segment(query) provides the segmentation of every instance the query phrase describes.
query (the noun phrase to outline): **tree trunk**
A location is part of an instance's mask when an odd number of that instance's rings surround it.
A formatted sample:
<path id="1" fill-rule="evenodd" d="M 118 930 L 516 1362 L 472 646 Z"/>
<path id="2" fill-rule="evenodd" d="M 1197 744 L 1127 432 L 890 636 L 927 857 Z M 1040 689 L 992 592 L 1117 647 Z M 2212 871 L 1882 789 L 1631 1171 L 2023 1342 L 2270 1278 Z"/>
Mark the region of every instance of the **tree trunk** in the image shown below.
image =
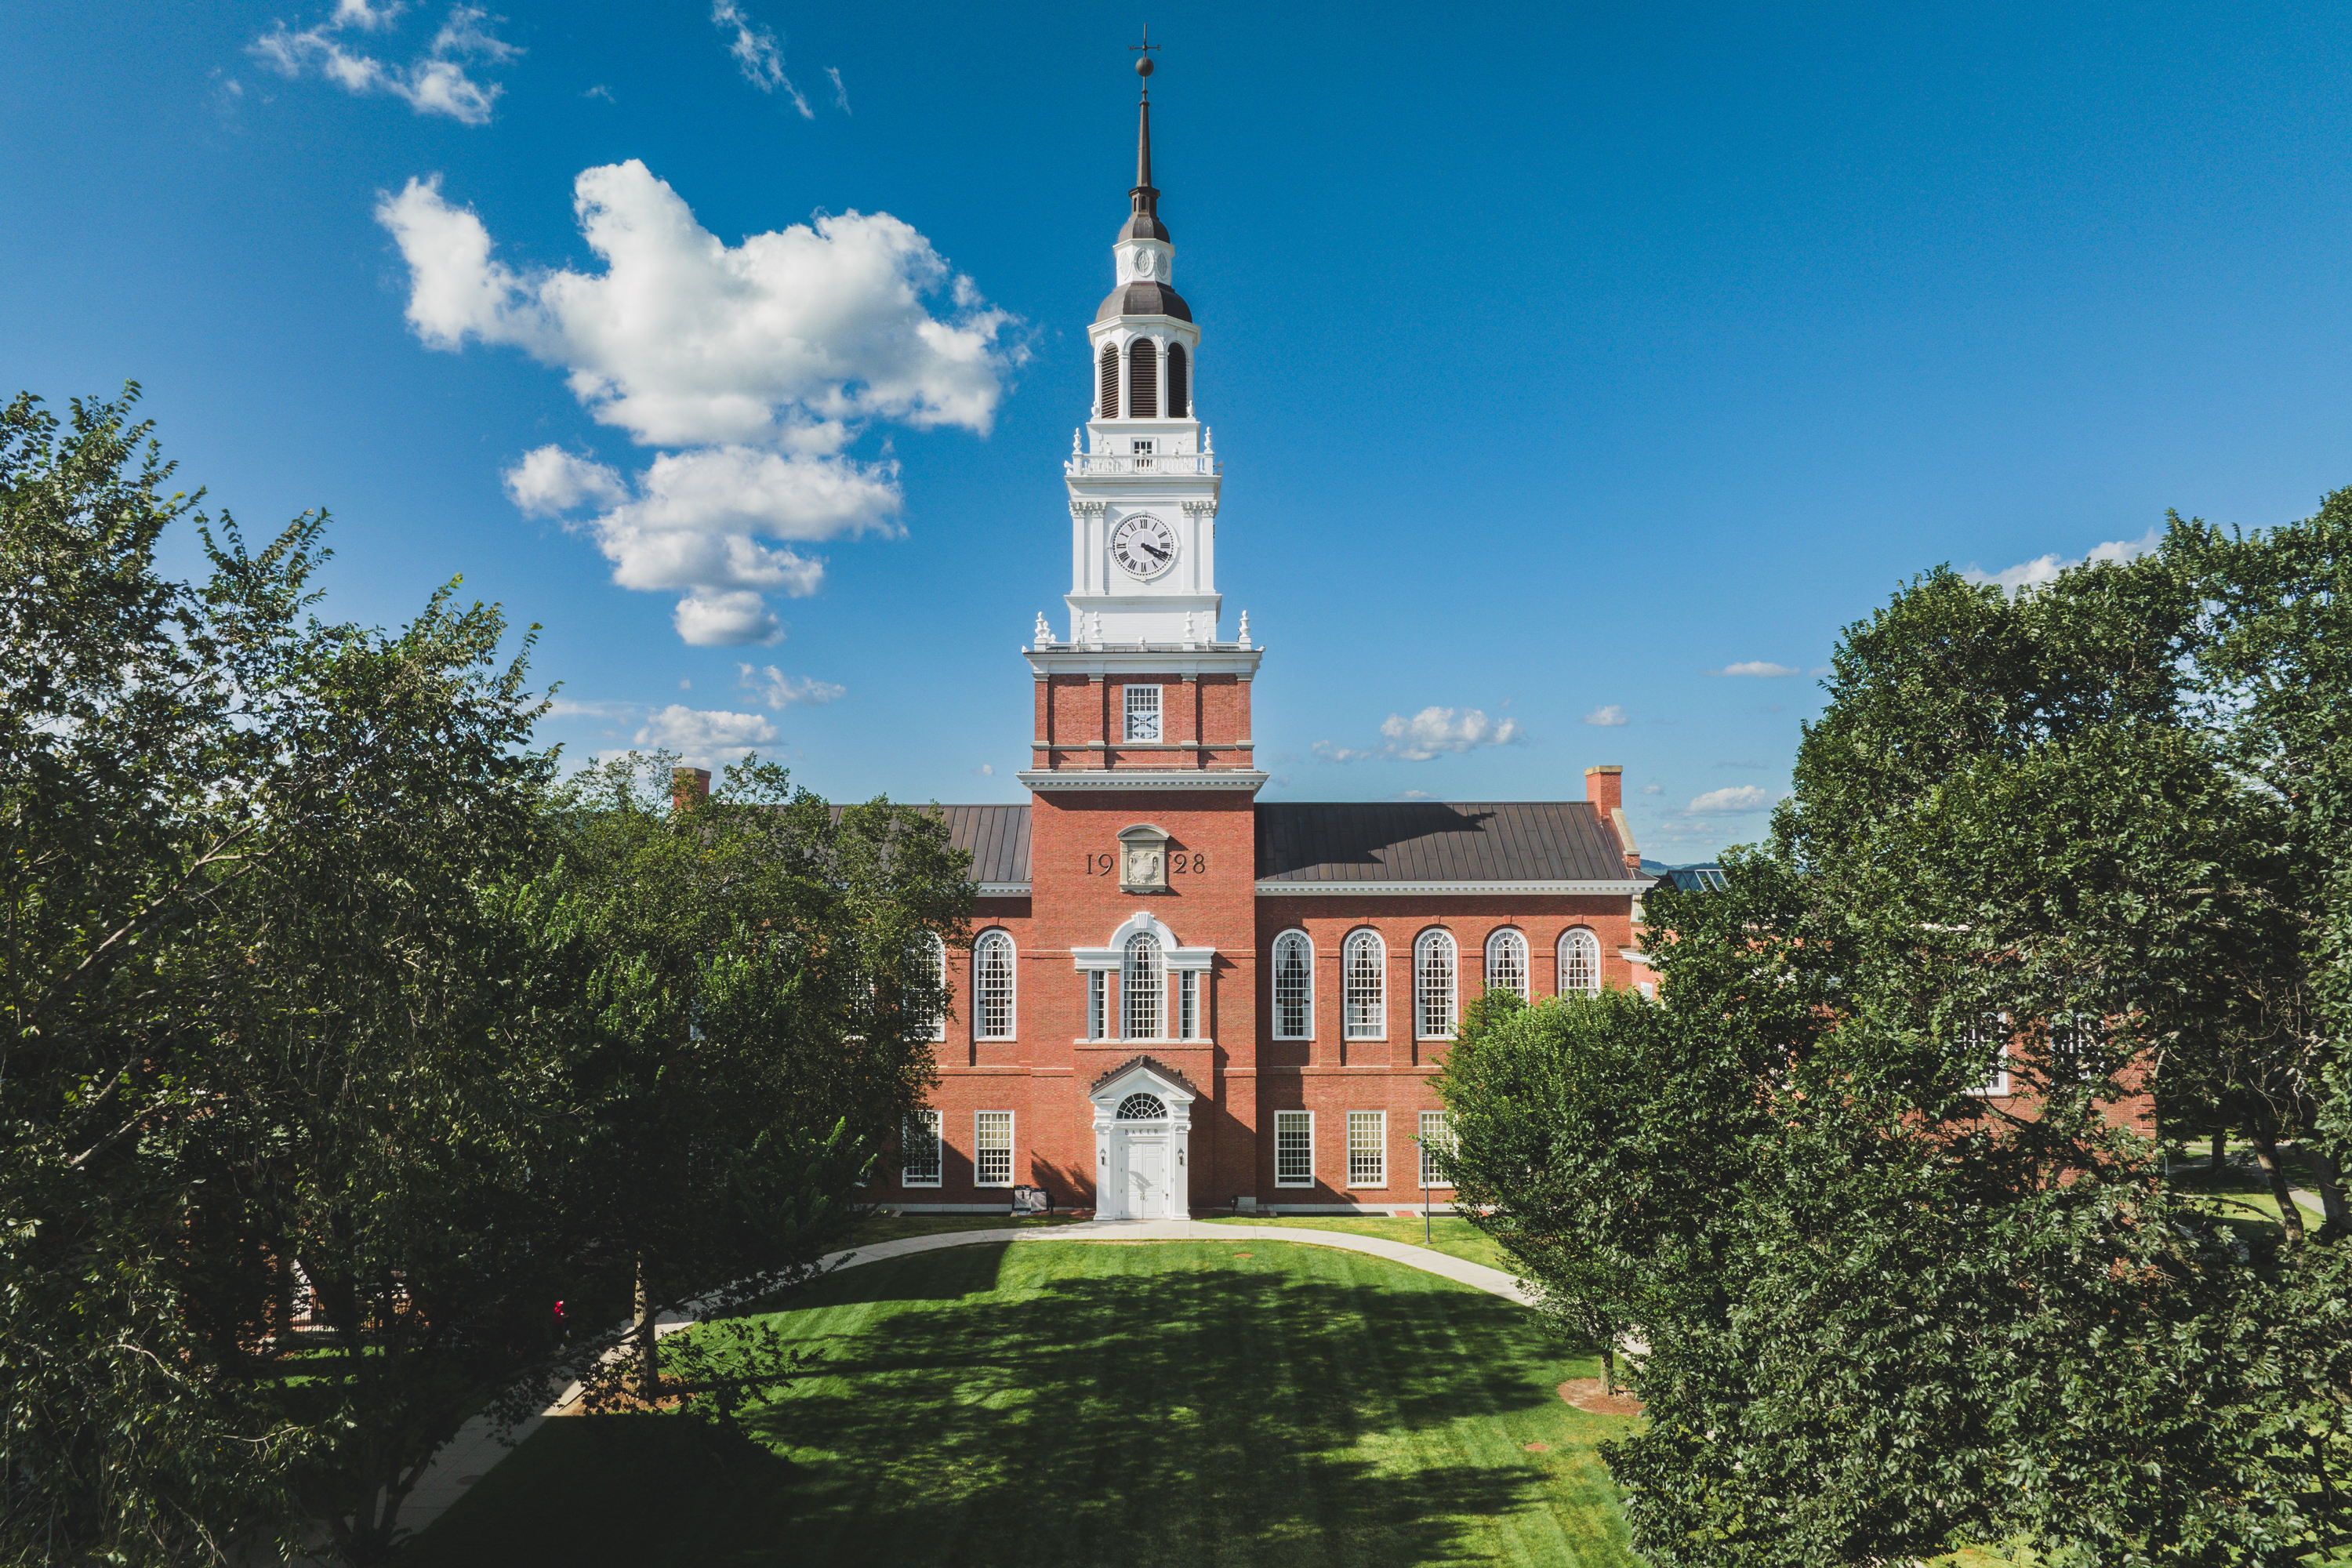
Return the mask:
<path id="1" fill-rule="evenodd" d="M 2305 1238 L 2305 1228 L 2299 1206 L 2294 1199 L 2280 1163 L 2274 1136 L 2265 1128 L 2257 1128 L 2252 1132 L 2257 1159 L 2281 1212 L 2283 1225 L 2291 1248 L 2300 1249 Z"/>
<path id="2" fill-rule="evenodd" d="M 2341 1239 L 2352 1231 L 2352 1210 L 2348 1210 L 2340 1170 L 2333 1157 L 2306 1141 L 2303 1146 L 2305 1156 L 2314 1167 L 2315 1182 L 2321 1197 L 2325 1217 L 2325 1234 L 2332 1239 Z"/>
<path id="3" fill-rule="evenodd" d="M 660 1392 L 659 1355 L 656 1311 L 646 1263 L 641 1258 L 635 1274 L 634 1335 L 636 1342 L 635 1371 L 635 1393 L 638 1399 L 650 1405 L 657 1401 Z"/>
<path id="4" fill-rule="evenodd" d="M 2211 1133 L 2211 1151 L 2210 1162 L 2210 1172 L 2218 1177 L 2225 1167 L 2227 1130 L 2217 1126 Z"/>
<path id="5" fill-rule="evenodd" d="M 1604 1394 L 1614 1396 L 1616 1391 L 1616 1357 L 1612 1340 L 1604 1341 L 1601 1355 L 1604 1376 Z"/>

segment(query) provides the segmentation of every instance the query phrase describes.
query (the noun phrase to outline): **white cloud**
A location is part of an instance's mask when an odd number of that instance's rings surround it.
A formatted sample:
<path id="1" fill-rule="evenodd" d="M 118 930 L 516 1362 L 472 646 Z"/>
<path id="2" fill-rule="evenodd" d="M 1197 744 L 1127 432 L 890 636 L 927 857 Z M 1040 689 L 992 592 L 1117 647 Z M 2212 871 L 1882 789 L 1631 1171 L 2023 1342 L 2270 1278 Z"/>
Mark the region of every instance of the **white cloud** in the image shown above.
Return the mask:
<path id="1" fill-rule="evenodd" d="M 773 664 L 758 670 L 749 664 L 739 664 L 740 686 L 759 695 L 767 707 L 780 710 L 794 704 L 824 705 L 846 695 L 845 687 L 804 677 L 786 677 Z"/>
<path id="2" fill-rule="evenodd" d="M 1721 669 L 1704 672 L 1711 676 L 1769 678 L 1792 677 L 1801 673 L 1798 668 L 1767 661 L 1757 660 L 1731 664 Z"/>
<path id="3" fill-rule="evenodd" d="M 575 180 L 575 208 L 584 240 L 605 265 L 600 275 L 562 269 L 524 275 L 490 258 L 491 241 L 478 216 L 444 201 L 436 176 L 380 198 L 375 216 L 397 240 L 413 278 L 407 318 L 428 346 L 456 350 L 467 337 L 516 346 L 567 374 L 569 387 L 595 417 L 649 445 L 759 444 L 814 455 L 840 450 L 854 422 L 882 416 L 919 427 L 954 426 L 986 433 L 1019 353 L 997 341 L 1013 317 L 986 306 L 914 228 L 889 215 L 834 214 L 728 246 L 704 229 L 678 195 L 637 160 L 584 170 Z M 943 290 L 961 299 L 949 316 L 933 316 L 924 299 Z"/>
<path id="4" fill-rule="evenodd" d="M 680 704 L 672 704 L 656 712 L 634 737 L 635 744 L 656 746 L 682 753 L 685 763 L 706 766 L 715 758 L 739 758 L 758 745 L 774 741 L 777 731 L 765 714 L 693 710 Z"/>
<path id="5" fill-rule="evenodd" d="M 728 48 L 745 79 L 763 91 L 772 93 L 780 88 L 789 96 L 804 120 L 815 118 L 807 100 L 784 72 L 781 41 L 772 30 L 755 26 L 733 0 L 715 0 L 711 20 L 722 31 L 731 26 L 736 33 Z"/>
<path id="6" fill-rule="evenodd" d="M 1586 724 L 1607 727 L 1622 726 L 1630 722 L 1629 719 L 1622 706 L 1612 704 L 1601 707 L 1584 716 L 1581 721 Z"/>
<path id="7" fill-rule="evenodd" d="M 2153 527 L 2138 540 L 2105 542 L 2092 548 L 2083 559 L 2063 559 L 2054 552 L 1990 574 L 1972 565 L 1959 574 L 1965 580 L 1977 584 L 1996 584 L 2014 595 L 2054 582 L 2062 573 L 2097 562 L 2125 563 L 2153 552 L 2160 542 L 2160 533 Z"/>
<path id="8" fill-rule="evenodd" d="M 1431 792 L 1417 789 L 1405 791 L 1391 798 L 1400 801 L 1424 801 L 1435 799 L 1435 795 Z"/>
<path id="9" fill-rule="evenodd" d="M 759 596 L 814 594 L 824 574 L 823 559 L 761 542 L 898 533 L 902 495 L 896 461 L 858 462 L 841 450 L 873 418 L 987 431 L 1022 349 L 998 341 L 1012 316 L 989 308 L 913 228 L 887 215 L 827 216 L 727 246 L 707 232 L 672 189 L 636 161 L 583 171 L 575 181 L 575 212 L 603 272 L 519 271 L 499 260 L 479 216 L 444 200 L 436 177 L 381 196 L 375 215 L 399 246 L 412 274 L 407 320 L 428 346 L 455 350 L 469 339 L 516 346 L 567 374 L 567 385 L 594 416 L 644 444 L 674 447 L 634 477 L 549 446 L 526 454 L 505 476 L 510 496 L 526 510 L 551 513 L 593 506 L 598 515 L 575 522 L 614 563 L 616 583 L 646 591 L 686 591 L 677 616 L 681 635 L 701 645 L 775 641 L 782 627 Z M 944 290 L 954 303 L 936 316 L 925 300 Z"/>
<path id="10" fill-rule="evenodd" d="M 840 70 L 835 67 L 826 67 L 825 73 L 831 80 L 835 90 L 835 106 L 845 114 L 851 113 L 851 107 Z"/>
<path id="11" fill-rule="evenodd" d="M 986 777 L 993 777 L 993 769 L 992 764 L 982 763 L 971 770 L 972 773 L 978 776 Z"/>
<path id="12" fill-rule="evenodd" d="M 1382 740 L 1378 749 L 1348 749 L 1318 741 L 1312 751 L 1319 760 L 1342 763 L 1370 759 L 1422 762 L 1485 746 L 1517 743 L 1524 740 L 1526 731 L 1512 720 L 1492 721 L 1481 710 L 1430 706 L 1410 718 L 1392 713 L 1381 726 Z"/>
<path id="13" fill-rule="evenodd" d="M 1646 795 L 1656 795 L 1664 793 L 1664 786 L 1653 784 L 1643 786 L 1641 793 Z"/>
<path id="14" fill-rule="evenodd" d="M 381 91 L 404 100 L 419 114 L 442 114 L 468 125 L 487 124 L 502 86 L 468 74 L 481 67 L 499 65 L 524 52 L 491 32 L 491 19 L 479 5 L 454 5 L 425 51 L 402 66 L 346 47 L 337 36 L 347 28 L 367 33 L 390 31 L 405 5 L 370 5 L 367 0 L 341 0 L 326 23 L 297 32 L 280 22 L 249 46 L 248 52 L 290 79 L 313 71 L 357 96 Z"/>
<path id="15" fill-rule="evenodd" d="M 1740 785 L 1722 788 L 1702 794 L 1693 799 L 1684 812 L 1685 816 L 1698 816 L 1709 814 L 1740 814 L 1768 809 L 1780 798 L 1769 790 L 1754 785 Z"/>

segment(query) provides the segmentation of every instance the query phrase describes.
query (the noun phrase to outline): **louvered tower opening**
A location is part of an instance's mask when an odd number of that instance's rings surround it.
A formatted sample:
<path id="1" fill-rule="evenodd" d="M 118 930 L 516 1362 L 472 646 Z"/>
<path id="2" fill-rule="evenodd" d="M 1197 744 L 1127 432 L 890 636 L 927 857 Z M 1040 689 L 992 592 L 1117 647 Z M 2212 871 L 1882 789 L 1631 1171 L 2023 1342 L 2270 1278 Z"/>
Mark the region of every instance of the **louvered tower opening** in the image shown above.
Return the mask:
<path id="1" fill-rule="evenodd" d="M 1118 357 L 1116 346 L 1107 344 L 1101 352 L 1098 363 L 1098 400 L 1097 417 L 1108 419 L 1118 417 Z"/>
<path id="2" fill-rule="evenodd" d="M 1189 389 L 1187 384 L 1188 361 L 1182 344 L 1171 344 L 1168 352 L 1167 363 L 1168 416 L 1172 418 L 1189 417 Z"/>
<path id="3" fill-rule="evenodd" d="M 1149 418 L 1158 416 L 1158 358 L 1155 343 L 1150 339 L 1139 338 L 1132 342 L 1129 351 L 1128 408 L 1129 417 Z"/>

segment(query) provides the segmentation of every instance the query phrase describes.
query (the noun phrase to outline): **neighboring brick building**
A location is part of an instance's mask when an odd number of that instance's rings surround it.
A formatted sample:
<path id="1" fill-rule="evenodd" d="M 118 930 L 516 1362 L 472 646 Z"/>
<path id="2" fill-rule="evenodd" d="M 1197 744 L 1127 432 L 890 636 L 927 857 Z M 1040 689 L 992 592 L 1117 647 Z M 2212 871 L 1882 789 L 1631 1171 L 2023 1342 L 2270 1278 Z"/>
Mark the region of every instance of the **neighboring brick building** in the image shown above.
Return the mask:
<path id="1" fill-rule="evenodd" d="M 974 852 L 974 946 L 945 956 L 955 1013 L 941 1033 L 934 1131 L 912 1135 L 877 1197 L 906 1208 L 1004 1208 L 1015 1184 L 1107 1215 L 1176 1215 L 1243 1199 L 1286 1209 L 1383 1207 L 1421 1201 L 1420 1140 L 1439 1110 L 1428 1079 L 1444 1056 L 1462 1004 L 1499 984 L 1537 999 L 1564 989 L 1649 984 L 1633 944 L 1643 877 L 1613 765 L 1586 770 L 1586 800 L 1540 803 L 1259 804 L 1249 700 L 1265 650 L 1251 645 L 1246 614 L 1226 641 L 1213 572 L 1222 470 L 1192 399 L 1201 335 L 1172 281 L 1172 251 L 1150 180 L 1148 100 L 1140 110 L 1138 184 L 1114 248 L 1116 284 L 1090 328 L 1096 404 L 1065 470 L 1074 549 L 1069 636 L 1059 640 L 1040 616 L 1026 658 L 1035 694 L 1030 806 L 945 806 L 955 843 Z"/>

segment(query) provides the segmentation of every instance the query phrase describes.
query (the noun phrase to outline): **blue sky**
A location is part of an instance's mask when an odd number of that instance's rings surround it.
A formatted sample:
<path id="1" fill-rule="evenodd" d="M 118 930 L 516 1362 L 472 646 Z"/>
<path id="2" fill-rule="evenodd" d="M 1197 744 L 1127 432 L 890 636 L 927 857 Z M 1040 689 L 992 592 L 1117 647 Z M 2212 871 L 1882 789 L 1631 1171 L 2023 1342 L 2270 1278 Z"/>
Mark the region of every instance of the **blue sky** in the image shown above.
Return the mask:
<path id="1" fill-rule="evenodd" d="M 545 731 L 576 755 L 667 737 L 703 755 L 755 739 L 830 797 L 1017 800 L 1031 687 L 1015 649 L 1068 585 L 1059 461 L 1087 406 L 1085 337 L 1131 177 L 1134 32 L 1153 26 L 1157 183 L 1203 339 L 1196 395 L 1227 466 L 1219 584 L 1267 649 L 1255 721 L 1272 798 L 1572 798 L 1587 763 L 1620 762 L 1644 849 L 1678 863 L 1760 833 L 1838 631 L 1936 562 L 2016 575 L 2143 539 L 2168 508 L 2252 527 L 2303 515 L 2345 481 L 2349 12 L 2330 6 L 1530 7 L 1197 6 L 1118 20 L 1092 6 L 813 6 L 779 0 L 492 8 L 279 3 L 16 7 L 0 26 L 0 383 L 62 400 L 139 378 L 183 475 L 257 532 L 311 505 L 333 510 L 331 614 L 395 624 L 448 576 L 544 629 L 534 666 L 564 702 Z M 575 184 L 602 215 L 601 254 L 574 214 Z"/>

